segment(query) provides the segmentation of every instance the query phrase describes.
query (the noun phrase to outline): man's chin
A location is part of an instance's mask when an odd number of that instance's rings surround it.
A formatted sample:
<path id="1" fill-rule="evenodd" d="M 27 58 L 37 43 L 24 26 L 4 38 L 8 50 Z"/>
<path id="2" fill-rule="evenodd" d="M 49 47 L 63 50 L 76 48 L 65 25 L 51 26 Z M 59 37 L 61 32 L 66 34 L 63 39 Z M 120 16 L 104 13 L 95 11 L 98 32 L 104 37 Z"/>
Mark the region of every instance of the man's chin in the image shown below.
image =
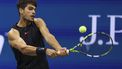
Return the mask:
<path id="1" fill-rule="evenodd" d="M 34 21 L 34 18 L 33 18 L 31 19 L 30 20 L 30 21 Z"/>
<path id="2" fill-rule="evenodd" d="M 28 21 L 33 22 L 34 21 L 34 17 L 33 19 L 27 19 Z"/>
<path id="3" fill-rule="evenodd" d="M 30 17 L 32 18 L 26 18 L 27 21 L 34 21 L 34 17 Z"/>
<path id="4" fill-rule="evenodd" d="M 34 19 L 29 20 L 32 21 L 34 21 Z"/>

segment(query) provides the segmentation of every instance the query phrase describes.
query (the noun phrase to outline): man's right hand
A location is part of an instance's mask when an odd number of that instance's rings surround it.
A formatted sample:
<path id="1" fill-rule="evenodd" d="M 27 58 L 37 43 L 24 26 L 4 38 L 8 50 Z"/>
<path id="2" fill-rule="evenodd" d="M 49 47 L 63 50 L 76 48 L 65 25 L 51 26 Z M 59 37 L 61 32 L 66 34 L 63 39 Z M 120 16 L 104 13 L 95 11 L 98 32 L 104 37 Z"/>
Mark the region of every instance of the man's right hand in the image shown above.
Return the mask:
<path id="1" fill-rule="evenodd" d="M 57 56 L 57 54 L 55 50 L 47 48 L 46 51 L 46 53 L 48 56 L 53 58 Z"/>
<path id="2" fill-rule="evenodd" d="M 60 49 L 56 51 L 57 55 L 62 56 L 66 56 L 70 53 L 68 53 L 66 48 L 61 48 L 63 49 Z"/>

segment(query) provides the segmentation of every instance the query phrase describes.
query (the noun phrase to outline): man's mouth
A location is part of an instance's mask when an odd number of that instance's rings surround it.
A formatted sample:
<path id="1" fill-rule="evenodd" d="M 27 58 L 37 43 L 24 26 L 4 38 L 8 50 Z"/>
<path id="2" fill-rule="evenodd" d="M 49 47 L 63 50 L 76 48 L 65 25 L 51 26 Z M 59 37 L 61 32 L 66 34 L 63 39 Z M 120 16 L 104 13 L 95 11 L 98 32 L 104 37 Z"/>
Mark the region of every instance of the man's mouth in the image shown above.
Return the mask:
<path id="1" fill-rule="evenodd" d="M 34 16 L 36 15 L 31 15 L 32 18 L 36 17 Z"/>

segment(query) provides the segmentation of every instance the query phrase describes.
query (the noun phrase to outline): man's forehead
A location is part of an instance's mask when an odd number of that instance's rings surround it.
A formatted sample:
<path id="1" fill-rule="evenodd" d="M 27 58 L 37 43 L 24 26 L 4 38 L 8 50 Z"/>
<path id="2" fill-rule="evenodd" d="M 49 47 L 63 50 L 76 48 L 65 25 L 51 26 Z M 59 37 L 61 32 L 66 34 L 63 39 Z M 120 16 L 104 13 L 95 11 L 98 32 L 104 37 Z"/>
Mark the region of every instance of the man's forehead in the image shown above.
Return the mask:
<path id="1" fill-rule="evenodd" d="M 31 4 L 27 4 L 27 7 L 31 7 L 35 9 L 36 7 L 35 6 Z"/>

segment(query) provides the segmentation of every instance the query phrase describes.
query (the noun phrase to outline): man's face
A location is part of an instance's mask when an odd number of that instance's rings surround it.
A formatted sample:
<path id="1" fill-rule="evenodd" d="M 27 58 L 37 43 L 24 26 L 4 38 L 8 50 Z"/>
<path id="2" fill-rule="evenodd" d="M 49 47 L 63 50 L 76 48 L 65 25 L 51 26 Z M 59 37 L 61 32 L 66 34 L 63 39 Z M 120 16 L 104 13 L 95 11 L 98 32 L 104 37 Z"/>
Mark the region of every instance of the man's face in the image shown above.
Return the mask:
<path id="1" fill-rule="evenodd" d="M 27 4 L 27 5 L 24 10 L 23 8 L 22 11 L 21 16 L 25 19 L 29 21 L 34 21 L 35 14 L 36 8 L 35 6 L 31 4 Z"/>

